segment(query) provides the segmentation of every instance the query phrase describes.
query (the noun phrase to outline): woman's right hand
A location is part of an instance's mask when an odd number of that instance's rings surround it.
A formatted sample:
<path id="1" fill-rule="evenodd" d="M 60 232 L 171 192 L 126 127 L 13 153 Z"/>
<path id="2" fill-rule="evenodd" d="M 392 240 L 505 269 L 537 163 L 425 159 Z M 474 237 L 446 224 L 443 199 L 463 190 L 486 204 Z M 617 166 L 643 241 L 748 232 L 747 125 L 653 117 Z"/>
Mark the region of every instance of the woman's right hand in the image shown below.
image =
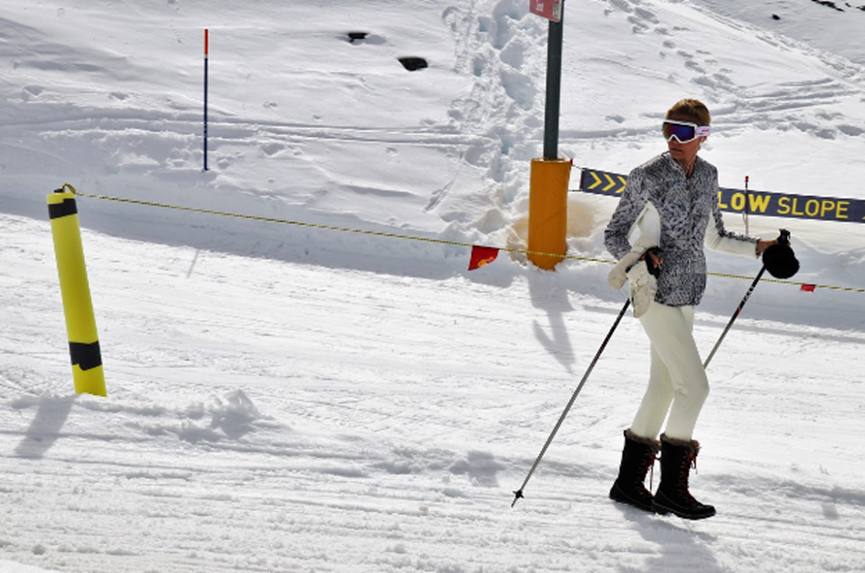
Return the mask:
<path id="1" fill-rule="evenodd" d="M 777 239 L 773 240 L 761 240 L 763 239 L 757 241 L 756 248 L 756 255 L 760 255 L 770 246 L 774 245 L 778 243 Z"/>

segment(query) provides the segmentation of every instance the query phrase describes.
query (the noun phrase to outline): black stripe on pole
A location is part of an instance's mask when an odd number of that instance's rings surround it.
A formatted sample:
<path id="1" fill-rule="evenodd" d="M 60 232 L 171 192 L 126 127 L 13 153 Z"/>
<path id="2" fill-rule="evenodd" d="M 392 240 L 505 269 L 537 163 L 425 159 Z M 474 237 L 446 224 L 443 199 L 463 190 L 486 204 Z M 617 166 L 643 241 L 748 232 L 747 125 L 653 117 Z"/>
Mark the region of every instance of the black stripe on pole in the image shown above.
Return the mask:
<path id="1" fill-rule="evenodd" d="M 78 214 L 76 200 L 72 197 L 64 199 L 63 203 L 53 203 L 48 205 L 49 211 L 49 218 L 54 219 L 77 214 Z"/>
<path id="2" fill-rule="evenodd" d="M 78 365 L 83 371 L 102 366 L 102 362 L 100 346 L 98 341 L 89 344 L 73 342 L 70 341 L 69 344 L 71 361 L 73 366 Z"/>

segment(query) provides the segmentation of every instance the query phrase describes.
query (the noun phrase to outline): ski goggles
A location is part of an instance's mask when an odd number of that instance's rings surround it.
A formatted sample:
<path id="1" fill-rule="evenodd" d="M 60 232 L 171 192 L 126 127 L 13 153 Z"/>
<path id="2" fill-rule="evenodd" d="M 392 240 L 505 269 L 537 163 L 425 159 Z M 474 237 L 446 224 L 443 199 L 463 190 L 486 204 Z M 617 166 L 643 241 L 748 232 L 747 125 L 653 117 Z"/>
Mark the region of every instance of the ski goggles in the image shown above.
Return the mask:
<path id="1" fill-rule="evenodd" d="M 688 143 L 700 137 L 708 136 L 710 132 L 710 126 L 698 126 L 696 123 L 666 119 L 662 125 L 662 130 L 665 140 L 670 141 L 674 138 L 680 143 Z"/>

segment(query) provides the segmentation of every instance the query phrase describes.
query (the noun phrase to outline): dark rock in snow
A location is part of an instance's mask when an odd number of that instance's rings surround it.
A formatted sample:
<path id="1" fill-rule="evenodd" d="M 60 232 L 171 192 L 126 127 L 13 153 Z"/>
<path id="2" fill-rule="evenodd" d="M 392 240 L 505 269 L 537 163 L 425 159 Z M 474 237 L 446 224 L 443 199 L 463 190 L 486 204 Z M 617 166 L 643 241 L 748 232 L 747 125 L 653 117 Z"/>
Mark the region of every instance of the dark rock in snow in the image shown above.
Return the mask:
<path id="1" fill-rule="evenodd" d="M 399 59 L 400 63 L 404 66 L 406 70 L 410 71 L 414 71 L 426 68 L 428 67 L 428 63 L 426 59 L 418 57 L 404 57 Z"/>

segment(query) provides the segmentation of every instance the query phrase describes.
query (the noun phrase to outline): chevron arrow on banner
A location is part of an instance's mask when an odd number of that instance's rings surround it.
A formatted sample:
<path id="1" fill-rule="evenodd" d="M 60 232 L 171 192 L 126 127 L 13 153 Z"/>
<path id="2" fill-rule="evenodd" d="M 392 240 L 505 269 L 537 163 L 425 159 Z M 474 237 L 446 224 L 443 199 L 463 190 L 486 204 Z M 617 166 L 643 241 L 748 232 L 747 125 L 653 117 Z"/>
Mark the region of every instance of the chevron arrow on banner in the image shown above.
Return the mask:
<path id="1" fill-rule="evenodd" d="M 624 191 L 627 181 L 627 177 L 622 175 L 600 171 L 584 169 L 583 176 L 581 184 L 582 190 L 602 194 L 620 194 Z"/>
<path id="2" fill-rule="evenodd" d="M 609 173 L 604 173 L 605 178 L 609 181 L 609 184 L 605 187 L 603 189 L 604 193 L 615 187 L 616 183 L 616 182 L 613 178 Z"/>

